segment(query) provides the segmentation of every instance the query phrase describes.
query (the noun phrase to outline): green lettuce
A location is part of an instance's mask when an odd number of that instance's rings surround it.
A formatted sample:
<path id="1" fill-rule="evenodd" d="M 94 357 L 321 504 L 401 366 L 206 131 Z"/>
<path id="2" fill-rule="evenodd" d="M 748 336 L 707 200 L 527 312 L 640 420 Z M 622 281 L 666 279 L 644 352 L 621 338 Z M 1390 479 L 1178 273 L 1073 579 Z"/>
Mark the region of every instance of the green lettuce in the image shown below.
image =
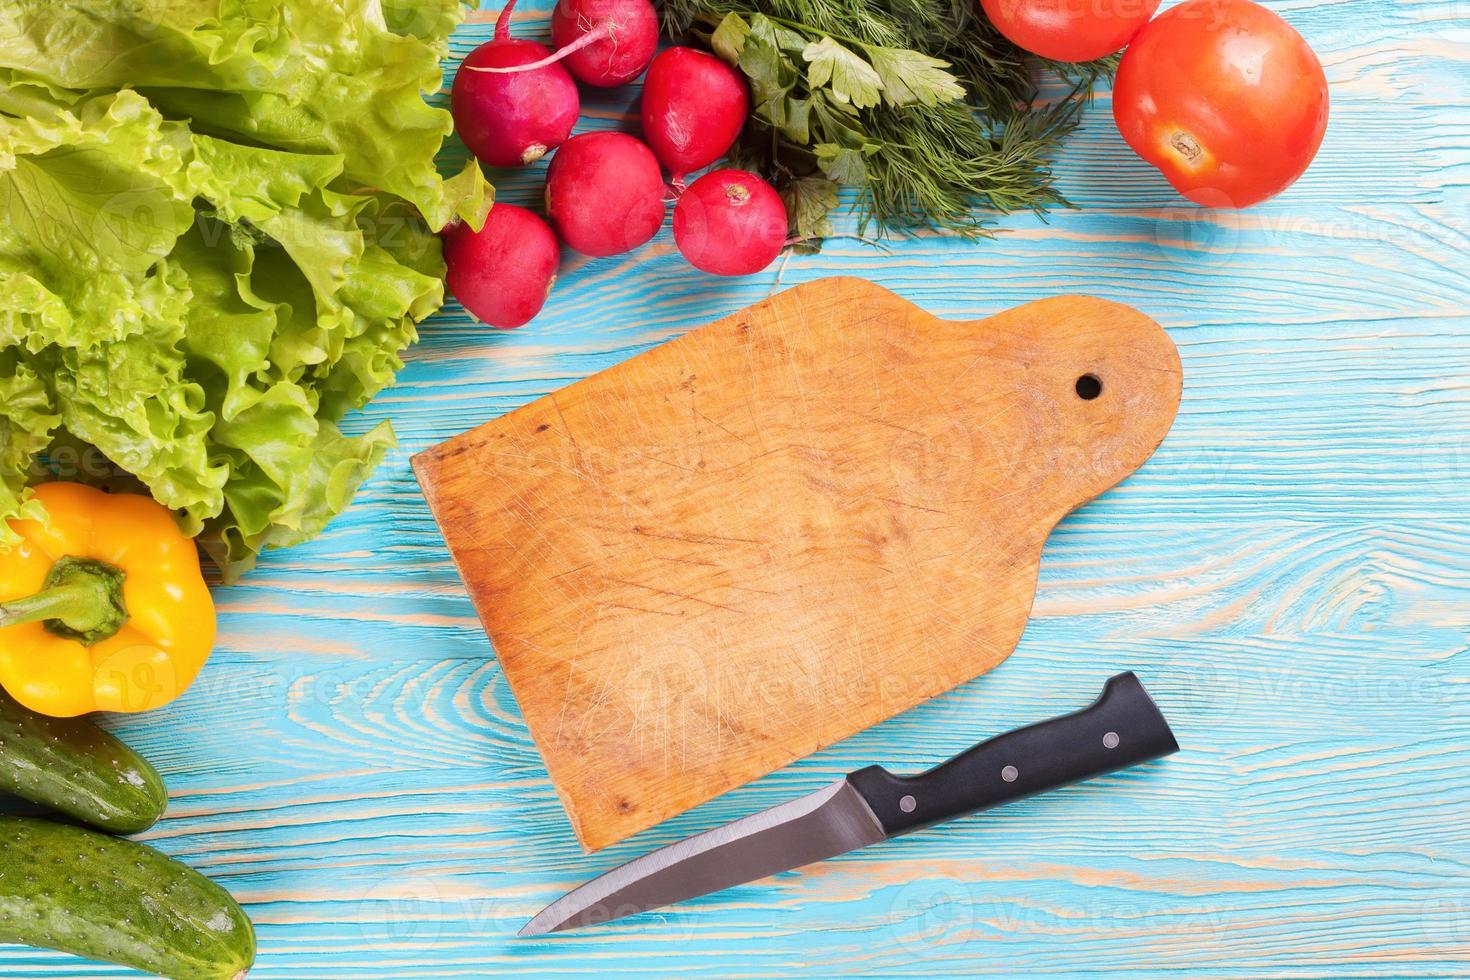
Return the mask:
<path id="1" fill-rule="evenodd" d="M 473 163 L 448 181 L 438 176 L 433 157 L 451 126 L 448 113 L 423 101 L 441 82 L 439 62 L 460 12 L 458 2 L 440 0 L 7 0 L 0 13 L 0 246 L 0 548 L 10 544 L 5 519 L 33 512 L 27 487 L 56 470 L 69 479 L 136 481 L 172 509 L 232 578 L 251 566 L 261 550 L 309 540 L 341 511 L 393 442 L 388 426 L 348 438 L 338 424 L 392 381 L 416 326 L 443 302 L 443 268 L 436 231 L 454 219 L 479 227 L 491 203 L 491 190 Z M 56 467 L 59 446 L 75 460 L 100 455 L 109 465 Z"/>

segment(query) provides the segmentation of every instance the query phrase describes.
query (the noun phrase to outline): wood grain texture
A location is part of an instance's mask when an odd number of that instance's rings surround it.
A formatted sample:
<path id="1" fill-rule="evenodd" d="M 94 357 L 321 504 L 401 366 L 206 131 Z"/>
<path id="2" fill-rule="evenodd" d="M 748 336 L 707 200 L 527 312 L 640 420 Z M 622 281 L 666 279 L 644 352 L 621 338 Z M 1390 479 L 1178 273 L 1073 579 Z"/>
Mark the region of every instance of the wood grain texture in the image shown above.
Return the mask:
<path id="1" fill-rule="evenodd" d="M 979 321 L 943 321 L 866 280 L 832 277 L 794 287 L 418 454 L 412 463 L 579 839 L 589 850 L 601 848 L 875 724 L 995 667 L 1013 651 L 1032 606 L 1041 549 L 1057 520 L 1136 470 L 1159 445 L 1177 413 L 1181 387 L 1178 352 L 1158 324 L 1125 305 L 1080 295 L 1040 300 Z"/>
<path id="2" fill-rule="evenodd" d="M 1185 204 L 1120 141 L 1103 92 L 1056 166 L 1073 211 L 1001 218 L 1002 237 L 977 246 L 929 236 L 880 250 L 847 240 L 748 280 L 723 282 L 690 273 L 665 232 L 633 256 L 567 263 L 543 316 L 522 331 L 490 333 L 452 306 L 428 324 L 401 381 L 355 422 L 394 421 L 402 443 L 347 516 L 314 544 L 271 556 L 239 586 L 219 590 L 221 645 L 193 689 L 163 712 L 116 724 L 174 787 L 172 811 L 146 838 L 220 880 L 245 902 L 260 931 L 259 980 L 629 976 L 648 977 L 1016 976 L 1226 978 L 1465 977 L 1470 967 L 1470 419 L 1470 58 L 1470 8 L 1441 0 L 1269 0 L 1320 52 L 1333 90 L 1333 118 L 1317 164 L 1283 197 L 1241 214 L 1200 212 Z M 1187 388 L 1170 438 L 1136 475 L 1063 521 L 1046 543 L 1034 613 L 1014 657 L 988 675 L 609 849 L 583 857 L 408 465 L 410 455 L 787 286 L 836 273 L 869 277 L 940 317 L 974 317 L 1061 292 L 1084 292 L 1131 304 L 1167 327 L 1181 352 Z M 650 848 L 785 799 L 870 762 L 917 771 L 986 735 L 1081 705 L 1113 671 L 1135 669 L 1163 703 L 1184 750 L 1169 759 L 637 920 L 531 942 L 512 938 L 526 919 L 572 886 Z M 43 951 L 0 947 L 0 977 L 24 980 L 127 975 Z M 584 128 L 631 127 L 632 91 L 585 97 Z M 504 200 L 534 203 L 539 171 L 495 177 Z M 545 40 L 550 0 L 517 8 L 516 31 Z M 493 5 L 453 43 L 456 58 L 489 36 Z"/>

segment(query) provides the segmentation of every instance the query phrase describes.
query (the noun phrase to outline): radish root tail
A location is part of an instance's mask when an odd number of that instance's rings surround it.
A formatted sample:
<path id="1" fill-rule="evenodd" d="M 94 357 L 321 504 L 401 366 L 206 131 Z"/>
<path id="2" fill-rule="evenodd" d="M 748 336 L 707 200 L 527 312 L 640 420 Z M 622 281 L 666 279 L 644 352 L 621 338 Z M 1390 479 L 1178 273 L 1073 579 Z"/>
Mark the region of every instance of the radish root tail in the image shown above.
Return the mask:
<path id="1" fill-rule="evenodd" d="M 467 65 L 463 66 L 470 70 L 489 73 L 517 73 L 536 70 L 547 67 L 580 50 L 614 35 L 612 27 L 608 24 L 602 24 L 573 42 L 559 49 L 550 55 L 537 61 L 520 65 L 504 67 L 473 66 Z M 501 15 L 501 19 L 505 20 L 509 5 Z M 497 21 L 497 38 L 499 37 L 500 23 Z"/>

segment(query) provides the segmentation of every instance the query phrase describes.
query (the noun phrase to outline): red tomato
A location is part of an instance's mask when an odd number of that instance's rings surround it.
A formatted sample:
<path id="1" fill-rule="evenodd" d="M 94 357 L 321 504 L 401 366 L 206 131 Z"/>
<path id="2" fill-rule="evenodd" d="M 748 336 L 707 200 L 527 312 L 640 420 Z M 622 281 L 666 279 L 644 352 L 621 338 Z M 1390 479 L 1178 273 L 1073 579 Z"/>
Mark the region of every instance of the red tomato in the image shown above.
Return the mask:
<path id="1" fill-rule="evenodd" d="M 1181 194 L 1205 206 L 1244 208 L 1273 197 L 1293 183 L 1310 165 L 1323 139 L 1329 114 L 1329 92 L 1321 63 L 1303 38 L 1280 17 L 1251 0 L 1188 0 L 1149 23 L 1129 45 L 1117 74 L 1113 96 L 1115 120 L 1124 138 L 1141 157 L 1158 168 Z"/>
<path id="2" fill-rule="evenodd" d="M 1079 62 L 1101 58 L 1121 50 L 1157 10 L 1161 0 L 980 0 L 985 13 L 1002 34 L 1022 49 L 1056 61 Z"/>

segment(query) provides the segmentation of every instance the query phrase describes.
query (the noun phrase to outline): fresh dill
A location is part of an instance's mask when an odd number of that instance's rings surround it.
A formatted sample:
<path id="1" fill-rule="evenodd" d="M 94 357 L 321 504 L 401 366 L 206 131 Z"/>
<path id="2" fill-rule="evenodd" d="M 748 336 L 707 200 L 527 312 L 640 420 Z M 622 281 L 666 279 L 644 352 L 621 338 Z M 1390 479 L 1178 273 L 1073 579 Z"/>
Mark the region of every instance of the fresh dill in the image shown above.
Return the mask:
<path id="1" fill-rule="evenodd" d="M 975 238 L 992 232 L 984 212 L 1041 211 L 1066 203 L 1053 184 L 1050 161 L 1059 143 L 1074 129 L 1092 85 L 1110 76 L 1116 59 L 1079 65 L 1040 62 L 1015 47 L 992 27 L 973 0 L 661 0 L 662 21 L 667 34 L 700 42 L 745 74 L 752 91 L 752 116 L 730 158 L 732 163 L 770 178 L 786 201 L 793 236 L 812 243 L 831 233 L 829 217 L 843 186 L 855 189 L 860 234 L 873 226 L 879 235 L 933 228 Z M 1044 102 L 1037 98 L 1037 70 L 1052 72 L 1070 85 L 1065 97 Z"/>

